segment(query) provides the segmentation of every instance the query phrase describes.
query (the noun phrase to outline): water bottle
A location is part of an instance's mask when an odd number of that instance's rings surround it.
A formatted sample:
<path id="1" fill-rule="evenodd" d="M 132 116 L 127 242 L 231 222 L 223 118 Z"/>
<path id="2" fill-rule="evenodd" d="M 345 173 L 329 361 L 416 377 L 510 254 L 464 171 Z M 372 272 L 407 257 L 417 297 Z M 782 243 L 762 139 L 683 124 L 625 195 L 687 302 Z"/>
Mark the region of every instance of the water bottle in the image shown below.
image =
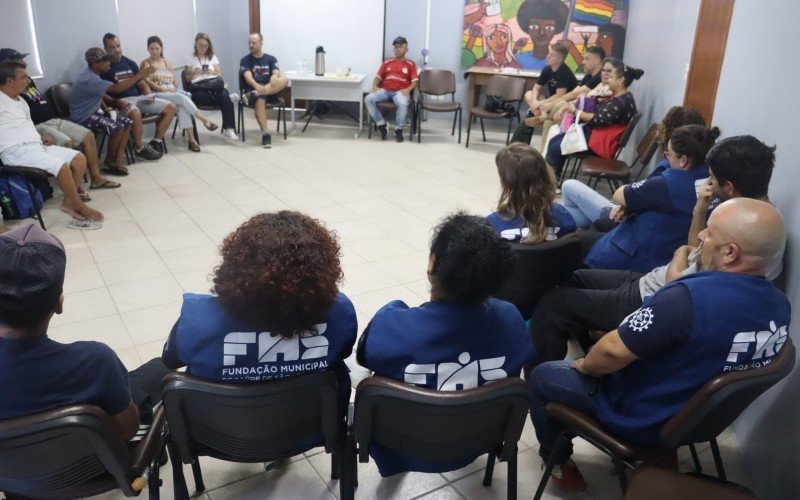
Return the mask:
<path id="1" fill-rule="evenodd" d="M 2 215 L 3 219 L 15 219 L 20 218 L 15 204 L 8 194 L 3 190 L 0 194 L 0 207 L 2 211 Z"/>
<path id="2" fill-rule="evenodd" d="M 323 46 L 317 46 L 316 50 L 315 59 L 315 75 L 320 76 L 324 76 L 325 70 L 325 51 Z"/>

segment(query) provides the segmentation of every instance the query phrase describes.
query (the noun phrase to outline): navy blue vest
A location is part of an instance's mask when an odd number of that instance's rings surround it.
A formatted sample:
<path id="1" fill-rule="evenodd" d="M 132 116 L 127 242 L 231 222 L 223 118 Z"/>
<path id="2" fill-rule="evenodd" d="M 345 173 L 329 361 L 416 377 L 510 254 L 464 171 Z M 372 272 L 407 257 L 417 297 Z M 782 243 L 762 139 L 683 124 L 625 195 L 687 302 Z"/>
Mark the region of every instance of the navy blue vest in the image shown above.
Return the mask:
<path id="1" fill-rule="evenodd" d="M 507 302 L 491 298 L 481 304 L 463 304 L 450 301 L 429 302 L 411 309 L 400 301 L 391 302 L 378 311 L 372 321 L 365 347 L 366 362 L 375 374 L 422 387 L 447 391 L 473 388 L 492 381 L 519 375 L 523 365 L 533 358 L 533 348 L 523 320 L 515 306 Z M 455 462 L 426 462 L 399 455 L 379 445 L 374 445 L 370 451 L 383 477 L 405 471 L 440 472 L 458 469 L 472 462 L 475 457 Z"/>
<path id="2" fill-rule="evenodd" d="M 666 180 L 673 208 L 668 211 L 648 211 L 631 216 L 594 244 L 584 262 L 591 268 L 629 270 L 645 273 L 670 261 L 674 252 L 680 245 L 685 244 L 696 200 L 695 181 L 708 177 L 708 167 L 702 164 L 687 171 L 672 168 L 668 168 L 659 174 Z"/>
<path id="3" fill-rule="evenodd" d="M 703 384 L 720 373 L 758 368 L 769 363 L 788 337 L 790 306 L 786 297 L 765 278 L 724 272 L 701 272 L 681 278 L 667 285 L 655 295 L 646 299 L 641 307 L 646 308 L 654 296 L 673 286 L 685 286 L 689 292 L 692 302 L 692 329 L 687 342 L 679 348 L 665 353 L 656 359 L 639 359 L 617 372 L 604 376 L 601 380 L 596 399 L 599 420 L 614 432 L 637 443 L 654 446 L 661 444 L 658 433 L 663 424 L 676 413 Z"/>
<path id="4" fill-rule="evenodd" d="M 513 218 L 503 218 L 507 216 L 496 212 L 485 217 L 489 223 L 495 230 L 498 236 L 511 241 L 518 242 L 529 235 L 530 231 L 520 215 L 518 214 Z M 560 203 L 553 203 L 551 210 L 553 221 L 548 226 L 548 239 L 550 239 L 551 234 L 558 238 L 576 231 L 576 224 L 571 214 Z"/>
<path id="5" fill-rule="evenodd" d="M 344 294 L 339 293 L 333 306 L 325 318 L 316 325 L 316 332 L 306 332 L 291 339 L 285 339 L 279 336 L 271 336 L 269 332 L 256 332 L 241 327 L 222 308 L 217 298 L 209 295 L 184 294 L 181 315 L 177 325 L 176 336 L 177 349 L 181 360 L 187 364 L 189 373 L 212 380 L 236 382 L 250 382 L 295 376 L 305 373 L 323 371 L 333 367 L 351 353 L 357 331 L 357 321 L 353 305 Z"/>

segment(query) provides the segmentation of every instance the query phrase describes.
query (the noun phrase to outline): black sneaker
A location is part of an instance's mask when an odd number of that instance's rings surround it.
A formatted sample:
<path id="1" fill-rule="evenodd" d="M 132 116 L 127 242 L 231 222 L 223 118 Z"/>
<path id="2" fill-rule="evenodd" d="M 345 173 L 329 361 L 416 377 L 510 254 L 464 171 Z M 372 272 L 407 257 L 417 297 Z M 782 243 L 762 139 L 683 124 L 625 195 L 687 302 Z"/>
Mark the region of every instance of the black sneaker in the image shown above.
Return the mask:
<path id="1" fill-rule="evenodd" d="M 139 159 L 146 161 L 156 161 L 160 159 L 162 155 L 149 146 L 145 146 L 140 150 L 135 152 L 135 156 Z"/>
<path id="2" fill-rule="evenodd" d="M 381 140 L 386 140 L 387 138 L 388 133 L 386 124 L 384 124 L 377 127 L 378 131 L 379 131 L 381 136 Z"/>
<path id="3" fill-rule="evenodd" d="M 404 142 L 403 130 L 397 129 L 395 131 L 396 142 L 400 143 Z"/>
<path id="4" fill-rule="evenodd" d="M 162 141 L 158 141 L 154 139 L 149 142 L 148 145 L 150 147 L 155 151 L 161 155 L 165 154 L 164 153 L 164 146 Z"/>
<path id="5" fill-rule="evenodd" d="M 262 137 L 262 148 L 271 148 L 271 135 L 269 134 L 263 134 Z"/>

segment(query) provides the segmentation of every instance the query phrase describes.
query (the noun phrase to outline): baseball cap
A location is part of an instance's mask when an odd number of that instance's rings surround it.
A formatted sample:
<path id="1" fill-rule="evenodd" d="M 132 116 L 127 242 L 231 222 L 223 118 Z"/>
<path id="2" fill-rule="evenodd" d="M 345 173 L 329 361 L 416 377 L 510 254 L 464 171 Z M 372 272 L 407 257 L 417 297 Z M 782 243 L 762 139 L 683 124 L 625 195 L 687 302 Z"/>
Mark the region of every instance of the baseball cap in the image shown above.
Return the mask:
<path id="1" fill-rule="evenodd" d="M 10 48 L 2 48 L 0 51 L 0 63 L 9 60 L 19 60 L 24 59 L 28 55 L 27 53 L 23 54 L 14 49 Z"/>
<path id="2" fill-rule="evenodd" d="M 13 326 L 30 326 L 41 320 L 52 310 L 63 290 L 66 262 L 65 250 L 62 242 L 36 225 L 25 225 L 0 234 L 0 321 Z"/>
<path id="3" fill-rule="evenodd" d="M 85 53 L 85 60 L 90 64 L 98 62 L 111 60 L 109 56 L 104 49 L 95 47 L 88 49 Z"/>
<path id="4" fill-rule="evenodd" d="M 400 45 L 407 44 L 407 42 L 406 38 L 402 36 L 398 36 L 393 40 L 392 45 Z"/>

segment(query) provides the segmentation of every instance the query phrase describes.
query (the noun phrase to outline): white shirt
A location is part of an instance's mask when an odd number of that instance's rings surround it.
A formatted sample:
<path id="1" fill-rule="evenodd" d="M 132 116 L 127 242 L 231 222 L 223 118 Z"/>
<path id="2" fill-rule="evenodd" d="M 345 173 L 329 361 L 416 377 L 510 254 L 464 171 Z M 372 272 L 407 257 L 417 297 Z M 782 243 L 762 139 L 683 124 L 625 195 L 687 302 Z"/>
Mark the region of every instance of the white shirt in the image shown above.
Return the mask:
<path id="1" fill-rule="evenodd" d="M 208 73 L 201 74 L 193 78 L 190 82 L 194 83 L 206 79 L 213 78 L 217 76 L 213 71 L 213 68 L 218 67 L 220 63 L 216 55 L 212 56 L 211 59 L 204 57 L 200 57 L 192 55 L 187 66 L 193 69 L 202 69 L 202 65 L 208 65 Z"/>
<path id="2" fill-rule="evenodd" d="M 0 90 L 0 153 L 11 147 L 28 143 L 32 143 L 41 144 L 41 138 L 36 130 L 32 121 L 28 104 L 20 96 L 15 100 L 11 98 Z"/>

